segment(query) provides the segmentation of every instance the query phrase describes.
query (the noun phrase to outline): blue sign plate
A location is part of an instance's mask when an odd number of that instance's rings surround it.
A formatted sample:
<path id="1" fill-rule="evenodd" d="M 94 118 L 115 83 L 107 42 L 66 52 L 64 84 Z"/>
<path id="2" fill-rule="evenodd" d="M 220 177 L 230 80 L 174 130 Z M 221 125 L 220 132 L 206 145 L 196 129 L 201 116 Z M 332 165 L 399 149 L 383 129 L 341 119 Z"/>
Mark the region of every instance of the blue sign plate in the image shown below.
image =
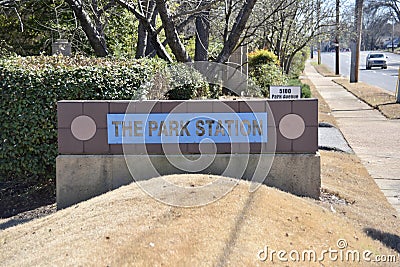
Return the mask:
<path id="1" fill-rule="evenodd" d="M 212 142 L 217 143 L 267 143 L 267 113 L 262 113 L 162 113 L 140 114 L 108 114 L 107 118 L 108 144 L 129 144 L 188 143 Z"/>

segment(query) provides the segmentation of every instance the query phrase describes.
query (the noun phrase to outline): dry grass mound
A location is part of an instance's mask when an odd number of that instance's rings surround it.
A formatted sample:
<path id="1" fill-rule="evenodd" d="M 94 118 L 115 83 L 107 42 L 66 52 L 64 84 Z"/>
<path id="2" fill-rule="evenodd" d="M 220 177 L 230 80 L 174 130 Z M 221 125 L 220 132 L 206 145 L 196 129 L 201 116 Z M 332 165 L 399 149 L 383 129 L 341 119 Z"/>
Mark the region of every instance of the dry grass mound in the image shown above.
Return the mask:
<path id="1" fill-rule="evenodd" d="M 5 266 L 34 266 L 38 265 L 55 266 L 116 266 L 125 265 L 148 266 L 223 266 L 227 265 L 239 266 L 272 265 L 269 257 L 265 263 L 257 258 L 257 253 L 267 245 L 269 249 L 290 251 L 297 250 L 301 253 L 306 250 L 315 250 L 318 258 L 323 250 L 338 249 L 337 241 L 344 238 L 349 246 L 343 250 L 369 250 L 377 254 L 393 254 L 393 251 L 385 247 L 379 242 L 368 237 L 351 221 L 310 199 L 297 197 L 263 185 L 255 193 L 249 193 L 249 182 L 240 181 L 230 193 L 221 199 L 211 204 L 196 208 L 182 208 L 168 206 L 157 201 L 147 195 L 134 183 L 58 212 L 50 216 L 0 231 L 0 263 Z M 173 175 L 166 180 L 190 186 L 209 183 L 218 180 L 220 184 L 229 183 L 232 179 L 206 175 Z M 303 261 L 297 262 L 298 266 L 360 266 L 359 263 L 337 261 L 333 263 L 326 254 L 322 263 Z M 161 178 L 144 181 L 149 185 L 159 183 Z M 281 265 L 275 253 L 273 263 Z M 290 260 L 288 265 L 294 265 Z"/>

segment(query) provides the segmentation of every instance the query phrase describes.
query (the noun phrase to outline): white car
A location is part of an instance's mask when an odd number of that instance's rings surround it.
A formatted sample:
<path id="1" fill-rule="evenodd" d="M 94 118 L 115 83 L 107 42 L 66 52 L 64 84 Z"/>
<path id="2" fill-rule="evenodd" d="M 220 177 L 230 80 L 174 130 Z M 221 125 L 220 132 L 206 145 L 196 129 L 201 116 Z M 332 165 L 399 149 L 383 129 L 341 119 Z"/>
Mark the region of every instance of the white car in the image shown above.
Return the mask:
<path id="1" fill-rule="evenodd" d="M 370 69 L 373 67 L 380 67 L 383 69 L 387 69 L 387 56 L 383 53 L 375 52 L 377 53 L 370 53 L 367 55 L 366 62 L 366 69 Z"/>

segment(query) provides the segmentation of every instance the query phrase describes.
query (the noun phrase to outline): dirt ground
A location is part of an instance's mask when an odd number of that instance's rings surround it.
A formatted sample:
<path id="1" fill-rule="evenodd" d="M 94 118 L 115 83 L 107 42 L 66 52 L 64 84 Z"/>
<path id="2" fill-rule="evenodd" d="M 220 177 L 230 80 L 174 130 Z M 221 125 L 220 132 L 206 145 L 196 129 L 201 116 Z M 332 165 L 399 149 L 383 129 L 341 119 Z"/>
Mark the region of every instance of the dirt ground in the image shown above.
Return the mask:
<path id="1" fill-rule="evenodd" d="M 243 180 L 228 194 L 220 200 L 199 208 L 183 208 L 167 206 L 146 195 L 135 183 L 40 219 L 0 231 L 0 261 L 4 266 L 63 265 L 115 266 L 124 265 L 149 266 L 211 266 L 257 266 L 274 264 L 283 265 L 276 257 L 271 263 L 271 255 L 264 261 L 259 260 L 266 256 L 260 250 L 266 251 L 266 246 L 271 250 L 297 251 L 314 250 L 320 258 L 323 250 L 361 251 L 370 250 L 376 255 L 396 255 L 395 250 L 387 248 L 384 243 L 369 237 L 369 231 L 379 230 L 384 236 L 400 234 L 394 227 L 399 225 L 399 221 L 374 183 L 363 180 L 363 169 L 354 169 L 354 156 L 331 152 L 323 152 L 322 165 L 329 168 L 321 175 L 331 180 L 324 187 L 352 204 L 331 204 L 306 198 L 300 198 L 263 185 L 254 193 L 249 193 L 249 183 Z M 169 181 L 190 185 L 226 178 L 204 175 L 176 175 L 167 177 Z M 299 266 L 332 266 L 332 261 L 326 256 L 323 261 L 299 262 Z M 357 263 L 337 260 L 334 266 L 383 266 L 376 263 Z M 339 179 L 332 171 L 343 174 L 343 169 L 335 165 L 342 164 L 344 160 L 352 166 L 352 172 Z M 368 185 L 368 190 L 356 189 L 354 183 Z M 156 178 L 144 183 L 158 183 L 160 178 Z M 342 186 L 352 185 L 352 190 L 342 190 Z M 348 245 L 339 249 L 342 243 Z"/>
<path id="2" fill-rule="evenodd" d="M 7 179 L 7 182 L 0 182 L 0 218 L 8 218 L 24 212 L 28 212 L 37 208 L 49 205 L 54 204 L 56 200 L 55 191 L 55 181 L 49 181 L 46 183 L 39 183 L 34 179 L 26 179 L 23 181 L 13 180 Z"/>

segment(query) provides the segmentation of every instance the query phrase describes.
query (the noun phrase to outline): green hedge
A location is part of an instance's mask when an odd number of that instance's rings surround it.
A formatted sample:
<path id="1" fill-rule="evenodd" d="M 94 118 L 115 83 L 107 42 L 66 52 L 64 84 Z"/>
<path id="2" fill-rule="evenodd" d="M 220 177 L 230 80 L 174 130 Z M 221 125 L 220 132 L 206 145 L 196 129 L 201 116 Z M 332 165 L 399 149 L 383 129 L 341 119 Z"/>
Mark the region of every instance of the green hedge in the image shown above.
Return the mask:
<path id="1" fill-rule="evenodd" d="M 308 58 L 308 56 L 310 53 L 310 48 L 307 47 L 303 49 L 296 54 L 293 60 L 289 75 L 291 79 L 297 79 L 303 72 L 305 68 L 305 64 Z"/>
<path id="2" fill-rule="evenodd" d="M 1 129 L 0 162 L 0 182 L 17 178 L 26 179 L 50 179 L 55 177 L 55 159 L 57 155 L 57 112 L 56 101 L 78 99 L 76 100 L 136 99 L 140 98 L 144 92 L 143 85 L 151 81 L 156 73 L 163 73 L 166 63 L 156 59 L 124 60 L 99 59 L 78 57 L 49 57 L 41 56 L 35 57 L 0 59 L 0 80 L 1 100 L 0 107 Z M 201 76 L 186 83 L 186 87 L 195 91 L 201 87 L 197 83 L 203 84 Z M 180 73 L 175 73 L 174 79 L 178 78 Z M 190 95 L 198 95 L 191 91 Z"/>

